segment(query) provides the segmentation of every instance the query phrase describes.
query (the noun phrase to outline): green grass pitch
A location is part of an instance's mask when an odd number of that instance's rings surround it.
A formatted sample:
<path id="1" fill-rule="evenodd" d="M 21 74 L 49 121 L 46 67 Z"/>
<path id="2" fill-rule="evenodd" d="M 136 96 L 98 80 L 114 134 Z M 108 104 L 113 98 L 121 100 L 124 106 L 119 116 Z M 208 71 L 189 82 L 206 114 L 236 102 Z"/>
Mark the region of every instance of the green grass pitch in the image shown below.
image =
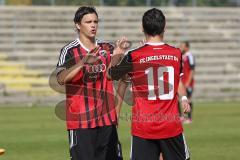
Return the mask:
<path id="1" fill-rule="evenodd" d="M 0 160 L 48 160 L 52 159 L 57 160 L 65 160 L 69 159 L 67 136 L 67 133 L 65 129 L 65 122 L 58 119 L 55 115 L 53 107 L 34 107 L 30 108 L 28 107 L 24 108 L 12 107 L 0 107 L 0 148 L 6 148 L 6 153 L 0 156 Z M 190 149 L 192 160 L 238 160 L 240 152 L 240 103 L 222 103 L 199 103 L 195 104 L 194 113 L 194 122 L 189 125 L 184 125 L 187 142 Z M 125 160 L 129 159 L 131 137 L 130 134 L 130 122 L 126 115 L 129 115 L 130 107 L 123 106 L 122 116 L 119 129 L 119 134 L 123 149 L 124 157 Z"/>

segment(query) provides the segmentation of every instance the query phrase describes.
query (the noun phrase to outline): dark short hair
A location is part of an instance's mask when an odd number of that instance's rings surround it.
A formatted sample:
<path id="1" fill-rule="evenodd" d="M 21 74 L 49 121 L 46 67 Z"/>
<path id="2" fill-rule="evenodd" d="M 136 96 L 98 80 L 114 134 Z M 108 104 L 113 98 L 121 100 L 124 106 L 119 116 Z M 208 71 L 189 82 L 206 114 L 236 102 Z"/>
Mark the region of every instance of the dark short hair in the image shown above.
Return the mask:
<path id="1" fill-rule="evenodd" d="M 161 10 L 154 8 L 151 9 L 145 12 L 142 18 L 142 24 L 145 35 L 146 34 L 153 36 L 162 34 L 164 32 L 165 24 L 165 17 Z"/>
<path id="2" fill-rule="evenodd" d="M 190 48 L 190 42 L 189 41 L 185 41 L 181 43 L 186 44 L 184 45 L 188 48 Z"/>
<path id="3" fill-rule="evenodd" d="M 75 24 L 81 22 L 82 19 L 84 15 L 88 14 L 92 14 L 92 13 L 96 14 L 97 18 L 98 16 L 98 15 L 95 8 L 93 7 L 85 6 L 81 6 L 83 7 L 79 7 L 75 14 L 74 20 L 73 20 Z"/>

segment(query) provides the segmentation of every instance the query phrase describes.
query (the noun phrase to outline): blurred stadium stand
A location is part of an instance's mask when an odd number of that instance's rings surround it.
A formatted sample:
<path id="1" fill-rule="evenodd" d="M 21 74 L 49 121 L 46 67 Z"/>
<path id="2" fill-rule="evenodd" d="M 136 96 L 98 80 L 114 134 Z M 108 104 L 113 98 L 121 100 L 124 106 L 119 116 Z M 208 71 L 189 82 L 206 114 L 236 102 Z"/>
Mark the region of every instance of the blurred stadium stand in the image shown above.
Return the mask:
<path id="1" fill-rule="evenodd" d="M 48 82 L 49 75 L 53 71 L 58 59 L 59 51 L 61 47 L 75 38 L 76 34 L 72 20 L 76 7 L 12 7 L 0 6 L 0 78 L 0 103 L 5 104 L 17 103 L 18 104 L 43 104 L 59 102 L 63 96 L 50 89 Z M 197 63 L 196 70 L 196 85 L 194 98 L 199 101 L 206 100 L 240 100 L 240 12 L 239 8 L 183 8 L 168 7 L 162 9 L 166 15 L 167 19 L 167 31 L 165 35 L 165 41 L 170 44 L 178 46 L 181 41 L 188 40 L 191 42 L 192 51 L 196 58 Z M 133 43 L 132 47 L 138 46 L 139 42 L 143 37 L 141 30 L 141 15 L 148 9 L 145 7 L 97 7 L 100 19 L 98 35 L 99 39 L 113 41 L 123 36 L 127 36 L 129 40 Z"/>

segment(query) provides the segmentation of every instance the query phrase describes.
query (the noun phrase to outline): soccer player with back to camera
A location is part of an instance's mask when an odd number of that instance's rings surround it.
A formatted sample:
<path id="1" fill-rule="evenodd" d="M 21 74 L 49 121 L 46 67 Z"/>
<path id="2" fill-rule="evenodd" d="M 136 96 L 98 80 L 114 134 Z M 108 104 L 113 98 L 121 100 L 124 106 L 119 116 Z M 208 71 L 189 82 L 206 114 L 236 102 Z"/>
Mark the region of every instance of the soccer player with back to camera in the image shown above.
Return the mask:
<path id="1" fill-rule="evenodd" d="M 182 54 L 180 50 L 164 43 L 163 38 L 165 27 L 165 17 L 161 10 L 154 8 L 145 12 L 142 18 L 142 26 L 146 39 L 146 43 L 140 47 L 129 51 L 123 58 L 119 64 L 114 64 L 109 70 L 109 75 L 112 79 L 117 80 L 121 79 L 127 75 L 129 76 L 132 84 L 133 98 L 134 103 L 132 109 L 132 141 L 131 160 L 159 160 L 161 152 L 162 153 L 164 160 L 186 160 L 190 159 L 188 148 L 183 134 L 183 130 L 178 111 L 178 91 L 180 80 L 180 76 L 182 72 Z M 184 112 L 188 112 L 191 110 L 186 96 L 182 96 L 182 106 Z M 122 92 L 124 94 L 124 88 Z"/>
<path id="2" fill-rule="evenodd" d="M 184 118 L 184 123 L 188 123 L 186 124 L 192 123 L 192 118 L 193 106 L 192 97 L 194 85 L 194 77 L 195 63 L 195 59 L 193 55 L 190 51 L 190 43 L 187 41 L 183 41 L 180 46 L 183 56 L 183 76 L 181 77 L 183 84 L 186 89 L 187 97 L 188 98 L 190 103 L 191 111 L 185 116 L 188 116 Z"/>
<path id="3" fill-rule="evenodd" d="M 62 48 L 56 70 L 57 74 L 57 79 L 60 84 L 65 85 L 67 101 L 66 102 L 66 112 L 67 128 L 69 133 L 70 155 L 72 160 L 117 160 L 123 158 L 119 154 L 118 136 L 116 131 L 117 119 L 117 115 L 114 102 L 113 81 L 106 78 L 107 69 L 111 62 L 111 54 L 121 54 L 126 51 L 121 48 L 119 43 L 125 43 L 126 39 L 122 38 L 114 48 L 111 44 L 95 39 L 98 27 L 98 15 L 95 9 L 96 8 L 83 6 L 78 9 L 75 14 L 74 22 L 78 32 L 78 37 L 73 41 Z"/>

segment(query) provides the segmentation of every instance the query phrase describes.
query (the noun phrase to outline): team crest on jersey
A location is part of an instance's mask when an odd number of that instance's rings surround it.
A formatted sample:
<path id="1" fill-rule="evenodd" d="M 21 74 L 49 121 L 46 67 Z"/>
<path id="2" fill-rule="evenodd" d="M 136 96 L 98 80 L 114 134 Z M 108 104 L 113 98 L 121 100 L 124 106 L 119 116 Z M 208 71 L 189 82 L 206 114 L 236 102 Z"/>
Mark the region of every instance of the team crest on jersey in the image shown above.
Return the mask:
<path id="1" fill-rule="evenodd" d="M 107 51 L 106 50 L 102 50 L 98 53 L 105 58 L 107 57 Z"/>

